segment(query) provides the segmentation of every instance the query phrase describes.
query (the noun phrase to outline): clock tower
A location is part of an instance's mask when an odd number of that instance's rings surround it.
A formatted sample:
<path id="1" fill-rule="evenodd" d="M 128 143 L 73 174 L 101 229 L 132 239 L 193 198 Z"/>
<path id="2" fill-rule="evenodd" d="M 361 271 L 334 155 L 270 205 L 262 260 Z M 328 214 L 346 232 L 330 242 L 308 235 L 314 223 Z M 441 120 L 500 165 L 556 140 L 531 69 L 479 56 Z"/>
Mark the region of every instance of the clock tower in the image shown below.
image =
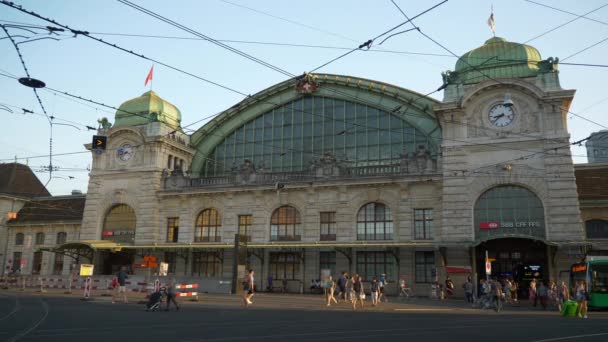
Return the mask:
<path id="1" fill-rule="evenodd" d="M 488 250 L 491 258 L 503 258 L 499 272 L 507 274 L 517 273 L 516 267 L 533 264 L 555 279 L 555 271 L 569 266 L 556 264 L 568 244 L 583 239 L 567 122 L 567 114 L 575 92 L 560 87 L 557 58 L 542 59 L 539 51 L 532 46 L 511 42 L 495 36 L 481 46 L 463 55 L 457 62 L 454 70 L 443 73 L 445 90 L 443 102 L 434 107 L 441 124 L 443 133 L 442 152 L 443 169 L 442 220 L 440 238 L 447 244 L 462 244 L 463 248 L 457 248 L 450 253 L 457 261 L 465 265 L 470 260 L 479 274 L 483 274 L 483 251 Z"/>
<path id="2" fill-rule="evenodd" d="M 189 136 L 184 133 L 181 127 L 181 113 L 175 106 L 159 97 L 156 93 L 149 91 L 140 96 L 124 102 L 116 112 L 114 126 L 101 128 L 98 134 L 107 136 L 107 146 L 105 150 L 93 150 L 90 145 L 85 146 L 92 152 L 93 160 L 80 240 L 107 240 L 123 243 L 125 239 L 118 241 L 117 238 L 125 235 L 132 236 L 131 243 L 141 244 L 154 243 L 161 240 L 161 225 L 158 215 L 158 200 L 155 193 L 161 189 L 163 178 L 169 174 L 187 173 L 192 160 L 193 150 L 189 145 Z"/>

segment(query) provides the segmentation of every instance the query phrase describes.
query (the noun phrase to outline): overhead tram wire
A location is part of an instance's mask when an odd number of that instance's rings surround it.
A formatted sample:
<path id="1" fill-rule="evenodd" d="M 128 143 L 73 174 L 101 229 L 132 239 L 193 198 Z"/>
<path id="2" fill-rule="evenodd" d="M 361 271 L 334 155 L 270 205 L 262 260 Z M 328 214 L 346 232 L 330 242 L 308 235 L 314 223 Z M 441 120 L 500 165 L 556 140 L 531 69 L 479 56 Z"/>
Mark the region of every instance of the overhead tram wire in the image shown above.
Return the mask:
<path id="1" fill-rule="evenodd" d="M 162 62 L 158 60 L 139 54 L 115 44 L 110 43 L 96 37 L 91 36 L 89 32 L 80 30 L 73 29 L 66 25 L 61 24 L 52 19 L 44 17 L 32 11 L 25 10 L 22 6 L 19 6 L 5 0 L 0 0 L 0 3 L 20 11 L 68 30 L 75 35 L 80 35 L 99 42 L 106 45 L 110 46 L 141 58 L 163 66 L 198 79 L 205 82 L 244 96 L 248 96 L 248 94 L 243 93 L 229 87 L 202 77 Z"/>
<path id="2" fill-rule="evenodd" d="M 411 21 L 411 25 L 418 28 L 418 32 L 435 44 L 451 54 L 458 59 L 474 70 L 478 72 L 485 77 L 498 83 L 499 84 L 504 84 L 504 83 L 488 75 L 478 68 L 472 65 L 461 57 L 457 55 L 452 51 L 444 45 L 440 43 L 425 33 Z M 608 127 L 604 125 L 589 119 L 560 106 L 560 108 L 575 116 L 604 128 L 608 128 Z M 574 21 L 572 20 L 564 24 L 558 26 L 532 38 L 526 41 L 524 44 L 531 41 L 543 36 L 551 32 L 560 27 L 562 27 Z M 608 6 L 608 2 L 607 4 L 601 6 L 580 16 L 575 19 L 579 19 L 583 16 L 587 15 L 596 11 L 604 7 Z M 408 17 L 403 11 L 395 2 L 394 0 L 390 0 L 407 19 Z"/>
<path id="3" fill-rule="evenodd" d="M 364 42 L 357 47 L 315 68 L 310 71 L 311 74 L 318 70 L 332 63 L 353 53 L 356 51 L 361 50 L 365 47 L 370 48 L 374 41 L 380 38 L 402 26 L 406 24 L 412 20 L 408 20 L 380 34 L 375 37 Z M 438 3 L 424 11 L 416 15 L 412 19 L 417 18 L 438 7 L 447 2 L 449 0 L 445 0 L 439 3 Z"/>
<path id="4" fill-rule="evenodd" d="M 208 36 L 187 27 L 170 19 L 129 1 L 127 0 L 116 0 L 119 2 L 164 22 L 208 41 L 252 61 L 289 77 L 294 77 L 295 75 L 279 67 L 264 61 L 258 58 L 230 46 Z"/>
<path id="5" fill-rule="evenodd" d="M 134 55 L 144 59 L 155 61 L 155 60 L 149 58 L 113 44 L 104 41 L 94 37 L 91 37 L 87 31 L 77 30 L 72 30 L 69 26 L 60 24 L 54 20 L 42 16 L 34 12 L 25 10 L 20 6 L 15 7 L 12 3 L 8 3 L 3 0 L 1 3 L 14 8 L 38 18 L 49 22 L 72 31 L 75 34 L 81 34 L 104 44 Z M 362 102 L 361 99 L 357 99 L 350 94 L 338 91 L 339 90 L 332 90 L 332 92 L 338 93 L 350 98 L 353 98 L 359 102 Z M 171 69 L 176 70 L 199 79 L 202 79 L 202 78 L 190 73 L 168 65 Z M 248 97 L 249 95 L 234 89 L 223 86 L 219 86 L 226 89 Z M 402 23 L 385 32 L 383 35 L 403 25 Z M 66 94 L 82 100 L 83 98 L 69 94 Z M 276 106 L 279 105 L 278 104 L 267 101 L 265 101 Z M 104 105 L 102 105 L 110 108 L 117 109 L 114 107 Z M 424 96 L 419 96 L 416 100 L 417 101 Z M 388 107 L 383 110 L 392 111 Z M 367 103 L 368 105 L 377 106 L 376 104 L 371 104 Z M 139 114 L 131 113 L 130 114 L 138 115 Z M 163 66 L 165 63 L 160 62 Z M 208 80 L 203 79 L 204 81 L 208 82 Z M 436 5 L 437 6 L 443 3 L 443 2 Z M 428 94 L 436 92 L 434 91 Z"/>
<path id="6" fill-rule="evenodd" d="M 85 36 L 121 50 L 145 59 L 152 60 L 140 54 L 134 53 L 131 51 L 113 44 L 111 44 L 97 38 L 89 36 L 87 31 L 74 30 L 65 25 L 60 24 L 53 20 L 48 18 L 43 17 L 33 12 L 22 9 L 20 6 L 16 7 L 11 4 L 7 4 L 6 1 L 2 1 L 1 3 L 17 9 L 23 12 L 65 28 L 71 31 L 75 34 L 85 35 Z M 102 103 L 91 100 L 85 99 L 79 96 L 49 88 L 50 89 L 78 99 L 83 100 L 107 107 L 111 108 L 116 109 L 115 107 L 109 106 Z M 401 24 L 396 26 L 390 30 L 386 31 L 383 35 L 403 25 Z M 196 76 L 192 74 L 187 72 L 181 71 L 191 76 Z M 266 102 L 277 106 L 278 104 L 267 101 Z M 420 95 L 416 100 L 424 97 L 424 95 Z M 353 96 L 345 93 L 346 96 L 352 98 Z M 169 66 L 170 68 L 175 70 L 179 70 L 179 69 Z M 377 104 L 367 104 L 369 105 L 377 107 Z M 389 108 L 385 108 L 382 110 L 391 111 Z M 236 92 L 244 96 L 244 93 L 236 91 Z M 131 114 L 142 116 L 136 113 L 128 113 Z M 437 6 L 443 3 L 448 0 L 446 0 L 443 2 L 435 6 Z M 359 98 L 357 102 L 362 102 Z M 334 92 L 339 93 L 339 90 Z M 233 91 L 235 89 L 228 89 Z M 430 94 L 439 90 L 431 92 Z M 488 144 L 482 144 L 485 145 L 490 145 Z M 307 112 L 301 111 L 305 113 Z"/>
<path id="7" fill-rule="evenodd" d="M 353 42 L 357 42 L 356 40 L 340 34 L 333 32 L 317 28 L 313 26 L 302 23 L 289 19 L 275 15 L 240 4 L 233 2 L 225 0 L 219 0 L 222 2 L 238 7 L 242 8 L 267 16 L 283 21 L 302 27 L 319 32 L 340 38 L 346 40 Z"/>

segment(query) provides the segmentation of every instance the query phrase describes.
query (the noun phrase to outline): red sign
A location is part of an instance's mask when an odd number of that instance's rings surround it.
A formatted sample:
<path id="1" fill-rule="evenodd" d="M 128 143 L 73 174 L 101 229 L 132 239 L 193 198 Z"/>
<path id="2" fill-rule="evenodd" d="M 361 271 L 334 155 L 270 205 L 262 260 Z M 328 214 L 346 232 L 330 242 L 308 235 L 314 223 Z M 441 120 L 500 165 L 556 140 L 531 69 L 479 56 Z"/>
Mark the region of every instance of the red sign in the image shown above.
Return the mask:
<path id="1" fill-rule="evenodd" d="M 463 273 L 465 274 L 472 273 L 472 271 L 471 267 L 467 266 L 446 266 L 446 273 L 452 273 L 450 274 L 459 273 Z"/>
<path id="2" fill-rule="evenodd" d="M 481 229 L 498 229 L 500 225 L 500 223 L 498 222 L 480 222 L 479 227 Z"/>
<path id="3" fill-rule="evenodd" d="M 102 234 L 102 236 L 106 237 L 109 236 L 113 236 L 114 234 L 114 232 L 112 231 L 103 231 Z"/>

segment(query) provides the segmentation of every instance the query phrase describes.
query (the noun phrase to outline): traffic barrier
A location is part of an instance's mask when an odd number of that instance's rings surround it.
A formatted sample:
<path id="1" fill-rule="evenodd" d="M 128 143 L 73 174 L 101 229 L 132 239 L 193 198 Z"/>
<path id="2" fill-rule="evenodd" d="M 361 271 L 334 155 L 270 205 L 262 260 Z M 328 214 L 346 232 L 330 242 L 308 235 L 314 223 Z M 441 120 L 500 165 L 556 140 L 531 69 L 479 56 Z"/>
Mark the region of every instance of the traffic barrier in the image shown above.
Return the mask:
<path id="1" fill-rule="evenodd" d="M 175 285 L 175 289 L 180 290 L 182 291 L 177 293 L 176 294 L 177 297 L 191 297 L 190 301 L 198 301 L 198 292 L 194 291 L 191 290 L 195 289 L 194 290 L 198 289 L 198 283 L 193 283 L 195 284 L 179 284 Z M 186 291 L 186 290 L 190 290 L 191 291 Z"/>

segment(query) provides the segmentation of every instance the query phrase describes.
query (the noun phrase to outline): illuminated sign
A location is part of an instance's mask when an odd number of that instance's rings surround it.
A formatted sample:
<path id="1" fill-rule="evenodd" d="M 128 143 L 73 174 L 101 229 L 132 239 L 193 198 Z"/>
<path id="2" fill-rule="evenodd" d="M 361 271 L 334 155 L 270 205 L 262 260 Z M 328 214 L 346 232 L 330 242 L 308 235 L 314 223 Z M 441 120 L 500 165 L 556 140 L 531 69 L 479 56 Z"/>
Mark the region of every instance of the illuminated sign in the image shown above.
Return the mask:
<path id="1" fill-rule="evenodd" d="M 586 272 L 587 268 L 587 265 L 585 264 L 582 264 L 578 265 L 573 265 L 571 268 L 571 272 L 575 273 L 578 272 Z"/>
<path id="2" fill-rule="evenodd" d="M 480 222 L 479 227 L 481 229 L 495 229 L 499 228 L 500 224 L 499 222 Z"/>
<path id="3" fill-rule="evenodd" d="M 501 222 L 479 222 L 479 229 L 487 229 L 510 228 L 540 228 L 542 223 L 538 222 L 529 222 L 525 221 L 521 222 L 512 222 L 505 221 Z"/>

